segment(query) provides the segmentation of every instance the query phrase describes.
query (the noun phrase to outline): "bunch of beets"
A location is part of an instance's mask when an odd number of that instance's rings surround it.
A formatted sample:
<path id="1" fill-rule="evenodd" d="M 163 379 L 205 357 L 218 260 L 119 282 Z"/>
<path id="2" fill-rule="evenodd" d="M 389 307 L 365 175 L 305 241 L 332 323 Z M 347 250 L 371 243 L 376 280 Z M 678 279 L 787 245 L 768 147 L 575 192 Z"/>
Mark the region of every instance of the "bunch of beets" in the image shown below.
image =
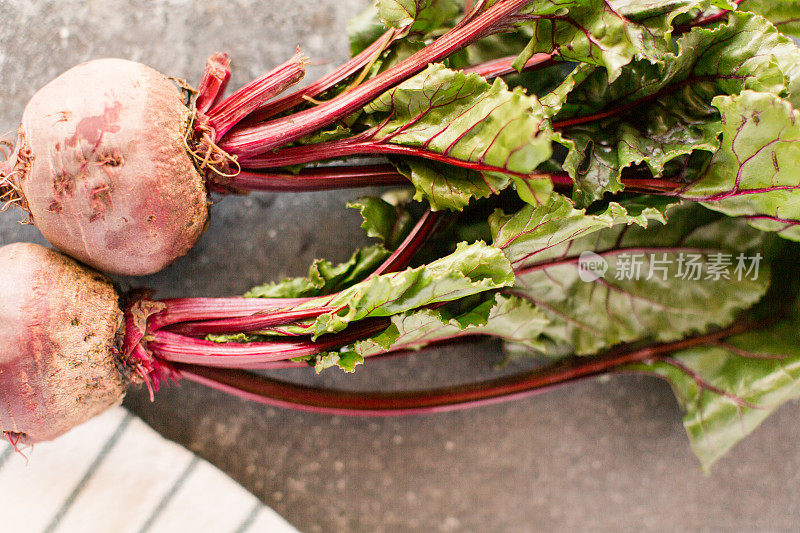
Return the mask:
<path id="1" fill-rule="evenodd" d="M 212 55 L 196 88 L 143 65 L 122 59 L 99 59 L 73 67 L 38 91 L 25 108 L 16 140 L 1 143 L 0 194 L 6 205 L 17 205 L 58 251 L 20 242 L 0 247 L 0 430 L 15 446 L 53 439 L 122 400 L 128 386 L 142 383 L 154 393 L 164 381 L 186 379 L 259 402 L 317 412 L 374 416 L 444 411 L 530 395 L 575 380 L 616 372 L 648 372 L 669 380 L 685 412 L 685 426 L 694 451 L 707 468 L 783 402 L 800 396 L 800 286 L 796 266 L 800 236 L 800 50 L 792 39 L 800 35 L 800 2 L 768 0 L 482 0 L 379 0 L 349 26 L 352 58 L 329 74 L 296 90 L 308 61 L 301 53 L 227 96 L 230 73 L 227 54 Z M 121 292 L 101 272 L 140 276 L 158 271 L 186 253 L 206 229 L 213 195 L 368 187 L 390 187 L 385 195 L 353 201 L 374 244 L 357 250 L 344 264 L 316 261 L 306 277 L 263 284 L 242 297 L 155 299 L 146 291 Z M 304 386 L 264 376 L 257 371 L 297 367 L 354 369 L 367 359 L 458 341 L 467 337 L 499 337 L 514 357 L 535 356 L 544 361 L 532 371 L 460 386 L 401 392 L 353 392 Z"/>

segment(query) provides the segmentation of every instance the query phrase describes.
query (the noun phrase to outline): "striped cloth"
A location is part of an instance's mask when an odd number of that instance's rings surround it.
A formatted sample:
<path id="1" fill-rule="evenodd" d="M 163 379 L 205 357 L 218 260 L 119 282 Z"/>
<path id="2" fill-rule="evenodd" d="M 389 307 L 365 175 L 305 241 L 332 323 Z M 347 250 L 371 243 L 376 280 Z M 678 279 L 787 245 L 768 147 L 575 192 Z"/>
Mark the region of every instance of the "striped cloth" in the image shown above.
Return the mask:
<path id="1" fill-rule="evenodd" d="M 297 533 L 295 528 L 218 469 L 179 446 L 163 438 L 139 419 L 120 407 L 111 410 L 63 436 L 54 442 L 38 444 L 33 450 L 22 450 L 28 460 L 6 442 L 0 444 L 0 526 L 3 531 L 104 533 L 111 532 L 254 532 Z"/>

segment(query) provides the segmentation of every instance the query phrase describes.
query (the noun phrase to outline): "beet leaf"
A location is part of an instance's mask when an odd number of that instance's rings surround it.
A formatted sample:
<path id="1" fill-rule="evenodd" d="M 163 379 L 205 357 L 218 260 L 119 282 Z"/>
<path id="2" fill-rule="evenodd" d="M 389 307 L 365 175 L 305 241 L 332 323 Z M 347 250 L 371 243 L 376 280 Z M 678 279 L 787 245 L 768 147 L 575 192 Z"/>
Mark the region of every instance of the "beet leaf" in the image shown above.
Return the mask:
<path id="1" fill-rule="evenodd" d="M 567 343 L 570 352 L 580 355 L 594 353 L 622 342 L 645 340 L 669 341 L 716 326 L 726 326 L 743 310 L 753 305 L 764 295 L 769 283 L 769 237 L 751 227 L 743 220 L 720 217 L 697 206 L 692 205 L 667 210 L 667 225 L 655 220 L 643 227 L 626 223 L 609 224 L 609 214 L 581 217 L 578 210 L 571 211 L 572 218 L 551 217 L 543 208 L 526 208 L 514 216 L 495 214 L 492 221 L 495 244 L 504 250 L 512 262 L 516 275 L 514 287 L 506 292 L 527 300 L 545 312 L 552 322 L 543 332 L 558 344 Z M 586 271 L 589 262 L 600 265 L 599 269 Z M 561 205 L 561 214 L 569 208 Z"/>
<path id="2" fill-rule="evenodd" d="M 777 231 L 781 236 L 794 240 L 800 240 L 800 125 L 800 113 L 788 102 L 772 94 L 744 91 L 740 95 L 715 98 L 714 104 L 723 116 L 722 144 L 696 182 L 680 193 L 683 197 L 701 201 L 709 207 L 732 216 L 743 217 L 756 227 L 768 231 Z"/>
<path id="3" fill-rule="evenodd" d="M 706 470 L 738 442 L 749 434 L 779 406 L 800 396 L 800 310 L 796 304 L 780 321 L 768 320 L 765 325 L 706 346 L 697 347 L 675 353 L 667 360 L 638 366 L 637 369 L 655 372 L 669 380 L 681 405 L 685 409 L 684 424 L 694 452 Z M 770 311 L 773 315 L 781 310 L 774 307 Z"/>
<path id="4" fill-rule="evenodd" d="M 586 204 L 608 192 L 617 192 L 623 189 L 620 177 L 624 168 L 642 166 L 656 176 L 661 175 L 666 162 L 699 149 L 713 151 L 719 146 L 718 135 L 722 128 L 719 113 L 712 103 L 714 96 L 737 94 L 744 88 L 779 94 L 787 90 L 786 77 L 793 73 L 782 70 L 777 57 L 782 57 L 793 64 L 800 64 L 800 50 L 762 18 L 750 14 L 738 13 L 730 15 L 727 23 L 715 28 L 696 28 L 677 40 L 678 53 L 655 65 L 643 60 L 629 64 L 614 83 L 608 84 L 602 72 L 582 73 L 584 78 L 568 95 L 553 123 L 561 132 L 561 141 L 570 151 L 563 166 L 576 181 L 576 198 Z"/>

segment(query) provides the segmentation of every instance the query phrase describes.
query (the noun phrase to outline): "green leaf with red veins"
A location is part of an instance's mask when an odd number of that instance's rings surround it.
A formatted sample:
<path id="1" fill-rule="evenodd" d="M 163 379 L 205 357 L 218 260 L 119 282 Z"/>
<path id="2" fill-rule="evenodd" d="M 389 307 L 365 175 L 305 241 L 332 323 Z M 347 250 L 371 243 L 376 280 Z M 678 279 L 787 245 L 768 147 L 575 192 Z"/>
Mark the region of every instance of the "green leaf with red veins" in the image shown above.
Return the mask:
<path id="1" fill-rule="evenodd" d="M 454 313 L 447 309 L 423 309 L 393 316 L 391 325 L 385 330 L 369 339 L 357 342 L 352 349 L 353 353 L 363 357 L 377 355 L 392 350 L 418 349 L 430 344 L 466 336 L 484 335 L 499 338 L 509 342 L 518 343 L 540 351 L 545 347 L 539 336 L 550 322 L 545 314 L 523 299 L 494 294 L 469 310 Z"/>
<path id="2" fill-rule="evenodd" d="M 786 77 L 775 57 L 787 57 L 800 63 L 800 50 L 763 18 L 747 13 L 731 13 L 727 23 L 712 29 L 696 28 L 677 40 L 678 53 L 655 66 L 646 61 L 636 61 L 625 67 L 620 77 L 612 84 L 607 83 L 601 71 L 592 72 L 570 92 L 562 91 L 567 97 L 553 124 L 562 124 L 557 140 L 569 149 L 563 168 L 576 180 L 576 200 L 583 206 L 609 192 L 620 192 L 623 187 L 620 178 L 622 170 L 633 165 L 644 165 L 657 177 L 670 160 L 697 150 L 714 150 L 719 146 L 718 135 L 722 128 L 718 111 L 711 103 L 716 95 L 735 94 L 746 88 L 779 94 L 786 91 Z M 590 122 L 580 123 L 581 117 L 594 117 Z M 544 98 L 546 103 L 552 107 L 552 99 Z"/>
<path id="3" fill-rule="evenodd" d="M 472 196 L 483 196 L 507 185 L 511 177 L 530 174 L 551 155 L 551 132 L 538 99 L 519 90 L 509 90 L 503 81 L 499 79 L 490 84 L 480 76 L 453 71 L 436 64 L 384 94 L 364 108 L 378 128 L 371 138 L 378 142 L 419 148 L 479 167 L 481 178 L 458 171 L 443 171 L 435 165 L 408 164 L 420 198 L 428 199 L 437 207 L 459 208 Z M 539 202 L 545 200 L 552 189 L 549 180 L 537 179 L 536 188 Z M 460 190 L 458 185 L 466 185 L 466 190 Z"/>
<path id="4" fill-rule="evenodd" d="M 747 0 L 739 5 L 738 10 L 753 12 L 769 20 L 782 34 L 794 37 L 796 44 L 800 44 L 800 2 L 793 0 Z M 800 107 L 800 53 L 789 54 L 780 52 L 775 54 L 777 62 L 787 78 L 790 94 L 786 97 L 796 107 Z"/>
<path id="5" fill-rule="evenodd" d="M 309 279 L 299 278 L 255 288 L 245 295 L 249 297 L 289 297 L 328 294 L 295 306 L 294 310 L 313 309 L 326 307 L 338 310 L 324 314 L 304 325 L 281 328 L 284 334 L 311 334 L 315 338 L 326 333 L 334 333 L 345 329 L 350 323 L 368 318 L 389 316 L 410 311 L 437 303 L 448 302 L 509 286 L 514 283 L 514 274 L 508 261 L 499 249 L 479 241 L 471 244 L 459 243 L 454 252 L 418 267 L 372 277 L 353 283 L 356 274 L 360 277 L 364 272 L 361 262 L 352 261 L 329 270 L 316 271 L 319 261 L 312 267 Z"/>
<path id="6" fill-rule="evenodd" d="M 511 285 L 515 279 L 509 263 L 500 250 L 481 242 L 471 244 L 461 243 L 453 253 L 419 267 L 369 278 L 330 297 L 298 306 L 297 309 L 322 305 L 340 309 L 339 311 L 322 315 L 316 319 L 311 330 L 302 330 L 315 336 L 340 331 L 352 322 L 371 317 L 385 317 L 437 303 L 451 301 Z"/>
<path id="7" fill-rule="evenodd" d="M 756 13 L 768 19 L 783 33 L 800 39 L 800 3 L 795 0 L 744 0 L 739 5 L 738 9 L 742 11 L 748 11 Z"/>
<path id="8" fill-rule="evenodd" d="M 511 180 L 507 175 L 496 173 L 480 172 L 439 163 L 408 158 L 396 162 L 396 166 L 401 173 L 408 178 L 415 188 L 414 200 L 428 202 L 433 210 L 461 210 L 474 198 L 486 198 L 507 187 Z M 537 183 L 533 183 L 534 189 L 542 199 L 546 198 L 552 188 L 548 178 L 543 178 Z"/>
<path id="9" fill-rule="evenodd" d="M 706 470 L 737 443 L 753 431 L 777 408 L 788 401 L 800 398 L 800 310 L 795 306 L 786 318 L 777 323 L 726 339 L 717 345 L 693 348 L 673 354 L 671 360 L 644 365 L 638 365 L 633 369 L 654 372 L 669 380 L 678 400 L 685 411 L 684 425 L 693 450 Z"/>
<path id="10" fill-rule="evenodd" d="M 708 207 L 731 216 L 744 217 L 761 230 L 774 231 L 791 240 L 800 240 L 800 111 L 794 109 L 790 103 L 774 95 L 744 90 L 740 95 L 715 98 L 714 103 L 722 115 L 723 126 L 721 147 L 714 155 L 698 180 L 681 193 L 682 197 L 702 202 Z"/>
<path id="11" fill-rule="evenodd" d="M 672 52 L 671 41 L 672 22 L 674 18 L 698 6 L 702 2 L 689 0 L 676 0 L 665 2 L 626 0 L 615 1 L 601 0 L 550 0 L 533 2 L 523 10 L 524 16 L 530 20 L 534 36 L 514 64 L 519 67 L 536 52 L 557 52 L 561 59 L 605 67 L 609 82 L 619 77 L 622 67 L 637 57 L 656 63 Z"/>
<path id="12" fill-rule="evenodd" d="M 642 202 L 628 209 L 617 203 L 613 203 L 600 213 L 587 215 L 585 210 L 575 208 L 570 200 L 560 195 L 554 194 L 546 204 L 538 207 L 526 206 L 513 215 L 507 215 L 498 210 L 489 219 L 494 246 L 500 248 L 516 270 L 541 255 L 548 256 L 551 250 L 560 250 L 570 246 L 570 242 L 580 237 L 589 235 L 618 224 L 636 224 L 647 227 L 650 220 L 666 222 L 664 214 L 673 200 L 655 200 L 657 208 L 647 204 L 647 199 L 643 198 Z"/>
<path id="13" fill-rule="evenodd" d="M 512 217 L 496 214 L 492 222 L 496 245 L 509 255 L 517 275 L 516 283 L 509 293 L 526 299 L 545 312 L 552 322 L 544 333 L 554 341 L 579 355 L 591 354 L 623 342 L 677 340 L 691 333 L 729 324 L 740 311 L 751 306 L 763 296 L 768 284 L 769 235 L 756 230 L 742 220 L 721 217 L 696 205 L 670 209 L 667 213 L 669 224 L 629 225 L 622 216 L 609 213 L 623 210 L 622 206 L 612 206 L 595 221 L 562 207 L 554 218 L 527 208 Z"/>

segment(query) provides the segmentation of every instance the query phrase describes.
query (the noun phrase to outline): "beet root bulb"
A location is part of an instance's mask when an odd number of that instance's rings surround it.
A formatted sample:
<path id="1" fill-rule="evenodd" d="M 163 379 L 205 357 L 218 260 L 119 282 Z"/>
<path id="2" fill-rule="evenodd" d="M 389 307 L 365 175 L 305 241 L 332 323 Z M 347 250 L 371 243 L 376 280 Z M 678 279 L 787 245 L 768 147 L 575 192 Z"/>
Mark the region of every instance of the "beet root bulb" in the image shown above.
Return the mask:
<path id="1" fill-rule="evenodd" d="M 121 401 L 129 384 L 137 380 L 136 375 L 120 362 L 119 349 L 123 328 L 123 317 L 116 290 L 106 278 L 55 251 L 34 244 L 18 243 L 0 247 L 0 268 L 5 278 L 0 287 L 0 431 L 13 442 L 29 444 L 53 439 Z"/>
<path id="2" fill-rule="evenodd" d="M 187 141 L 187 132 L 192 126 L 192 113 L 185 103 L 183 91 L 164 75 L 145 65 L 121 59 L 100 59 L 81 64 L 67 71 L 46 85 L 33 96 L 23 114 L 9 180 L 41 233 L 56 247 L 75 258 L 102 271 L 131 275 L 142 275 L 156 272 L 187 252 L 204 231 L 208 220 L 208 205 L 205 181 L 197 169 Z"/>

